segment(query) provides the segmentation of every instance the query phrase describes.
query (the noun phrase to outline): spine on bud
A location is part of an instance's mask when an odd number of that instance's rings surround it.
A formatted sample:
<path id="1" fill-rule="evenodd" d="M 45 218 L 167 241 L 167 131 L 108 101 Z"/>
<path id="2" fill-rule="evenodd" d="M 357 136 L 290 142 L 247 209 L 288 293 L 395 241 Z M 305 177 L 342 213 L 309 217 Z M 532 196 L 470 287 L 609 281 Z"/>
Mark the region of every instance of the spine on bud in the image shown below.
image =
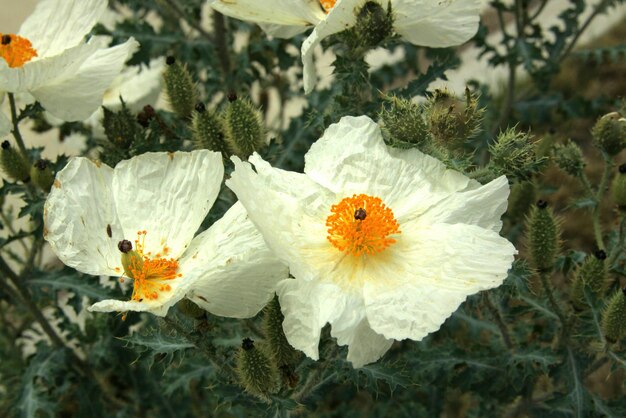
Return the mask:
<path id="1" fill-rule="evenodd" d="M 393 15 L 391 7 L 391 2 L 388 2 L 387 11 L 381 5 L 374 1 L 367 1 L 356 14 L 357 20 L 354 28 L 354 32 L 359 46 L 370 48 L 378 45 L 393 34 Z"/>
<path id="2" fill-rule="evenodd" d="M 540 200 L 531 210 L 528 216 L 526 225 L 527 231 L 527 243 L 533 267 L 540 271 L 548 271 L 552 269 L 559 249 L 559 242 L 560 232 L 559 223 L 555 217 L 551 209 L 547 207 L 547 202 Z"/>
<path id="3" fill-rule="evenodd" d="M 269 350 L 279 367 L 287 366 L 293 364 L 299 356 L 299 353 L 288 343 L 282 327 L 284 317 L 281 311 L 280 305 L 277 296 L 267 305 L 264 311 L 263 322 L 263 328 L 264 334 L 267 340 L 267 345 Z"/>
<path id="4" fill-rule="evenodd" d="M 261 112 L 248 100 L 244 100 L 236 98 L 229 102 L 228 106 L 223 115 L 225 134 L 228 145 L 234 154 L 245 160 L 256 151 L 260 150 L 265 144 L 266 133 Z"/>
<path id="5" fill-rule="evenodd" d="M 166 60 L 167 66 L 163 74 L 165 90 L 172 108 L 178 116 L 185 119 L 191 117 L 195 105 L 197 101 L 195 85 L 190 73 L 185 66 L 176 61 L 174 57 L 169 56 Z"/>
<path id="6" fill-rule="evenodd" d="M 1 143 L 0 157 L 0 161 L 2 168 L 6 175 L 12 179 L 26 183 L 30 181 L 30 165 L 25 156 L 18 150 L 11 146 L 9 142 L 5 140 Z"/>
<path id="7" fill-rule="evenodd" d="M 592 129 L 592 136 L 594 145 L 611 156 L 615 156 L 623 149 L 626 144 L 626 120 L 620 118 L 620 114 L 616 112 L 612 112 L 600 118 L 596 123 Z"/>
<path id="8" fill-rule="evenodd" d="M 554 156 L 554 160 L 556 164 L 560 169 L 569 174 L 576 177 L 580 176 L 583 172 L 585 165 L 582 152 L 579 146 L 575 143 L 569 140 L 568 143 L 563 145 L 558 145 L 555 149 Z"/>
<path id="9" fill-rule="evenodd" d="M 261 349 L 256 347 L 253 340 L 245 338 L 237 355 L 236 362 L 236 372 L 242 386 L 248 393 L 266 401 L 269 401 L 269 395 L 278 391 L 279 387 L 279 376 L 277 367 L 270 357 Z"/>
<path id="10" fill-rule="evenodd" d="M 224 125 L 220 117 L 213 111 L 207 110 L 203 104 L 198 103 L 192 117 L 192 128 L 194 145 L 196 149 L 207 149 L 213 151 L 221 152 L 224 158 L 228 158 L 229 154 L 227 143 L 225 142 Z"/>
<path id="11" fill-rule="evenodd" d="M 594 293 L 601 295 L 606 291 L 607 285 L 607 268 L 605 263 L 606 253 L 602 250 L 598 250 L 592 255 L 588 255 L 582 264 L 577 270 L 575 274 L 572 292 L 575 305 L 581 307 L 586 305 L 585 298 L 585 288 Z"/>
<path id="12" fill-rule="evenodd" d="M 105 107 L 103 107 L 103 112 L 104 116 L 103 121 L 103 126 L 105 134 L 110 142 L 118 148 L 123 149 L 128 149 L 131 145 L 138 133 L 138 126 L 135 118 L 122 101 L 122 109 L 118 112 L 111 111 Z"/>
<path id="13" fill-rule="evenodd" d="M 612 296 L 603 313 L 602 318 L 602 330 L 608 342 L 614 343 L 623 338 L 626 333 L 626 290 L 620 290 Z"/>
<path id="14" fill-rule="evenodd" d="M 619 168 L 618 173 L 615 177 L 612 184 L 612 194 L 615 202 L 618 206 L 621 211 L 626 211 L 626 164 L 622 164 Z"/>
<path id="15" fill-rule="evenodd" d="M 429 146 L 431 138 L 427 123 L 424 119 L 422 108 L 421 106 L 408 100 L 395 97 L 390 97 L 388 106 L 384 107 L 380 113 L 380 117 L 382 121 L 386 141 L 389 145 L 400 148 L 418 148 L 423 149 Z"/>
<path id="16" fill-rule="evenodd" d="M 49 192 L 53 184 L 54 180 L 54 175 L 46 160 L 41 159 L 36 162 L 30 169 L 30 176 L 33 183 L 38 187 L 45 192 Z"/>

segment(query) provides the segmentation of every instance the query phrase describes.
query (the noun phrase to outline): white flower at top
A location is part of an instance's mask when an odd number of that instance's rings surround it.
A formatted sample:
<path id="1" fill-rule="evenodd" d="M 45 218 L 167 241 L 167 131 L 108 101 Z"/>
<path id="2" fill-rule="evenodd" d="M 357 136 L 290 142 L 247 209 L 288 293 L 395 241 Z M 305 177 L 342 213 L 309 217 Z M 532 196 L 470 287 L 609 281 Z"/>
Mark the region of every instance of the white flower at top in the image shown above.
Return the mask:
<path id="1" fill-rule="evenodd" d="M 65 121 L 77 121 L 86 119 L 101 105 L 104 91 L 121 71 L 125 62 L 137 49 L 138 43 L 132 38 L 122 44 L 108 48 L 100 39 L 92 39 L 85 43 L 85 39 L 107 7 L 107 0 L 41 0 L 33 12 L 23 23 L 17 34 L 0 33 L 0 90 L 12 93 L 28 93 L 41 103 L 44 108 L 54 116 Z"/>
<path id="2" fill-rule="evenodd" d="M 516 252 L 512 244 L 499 235 L 502 215 L 506 209 L 510 185 L 504 176 L 484 185 L 445 167 L 443 163 L 416 150 L 387 149 L 377 124 L 367 117 L 343 117 L 339 123 L 331 125 L 306 154 L 304 175 L 273 168 L 255 153 L 247 164 L 234 157 L 236 169 L 226 184 L 235 192 L 270 247 L 289 267 L 294 278 L 280 281 L 277 291 L 284 316 L 283 328 L 289 343 L 317 360 L 320 331 L 327 322 L 332 325 L 331 334 L 340 345 L 348 345 L 348 358 L 356 368 L 376 360 L 388 350 L 394 340 L 410 339 L 419 340 L 437 330 L 469 295 L 500 285 L 506 277 Z"/>
<path id="3" fill-rule="evenodd" d="M 313 50 L 324 38 L 352 27 L 356 24 L 356 13 L 367 1 L 360 0 L 208 0 L 211 7 L 228 16 L 259 23 L 268 34 L 283 38 L 293 37 L 314 25 L 314 30 L 304 42 L 302 46 L 302 56 L 304 67 L 304 88 L 307 93 L 315 89 L 316 75 L 313 59 Z M 403 38 L 416 45 L 439 48 L 458 45 L 470 39 L 478 29 L 480 5 L 479 0 L 370 0 L 382 5 L 386 11 L 388 3 L 391 3 L 394 16 L 394 30 Z"/>
<path id="4" fill-rule="evenodd" d="M 222 157 L 220 153 L 205 150 L 188 153 L 147 153 L 119 163 L 114 169 L 85 158 L 73 158 L 57 176 L 44 208 L 44 236 L 62 262 L 85 274 L 114 276 L 133 281 L 133 292 L 129 301 L 105 300 L 91 306 L 91 311 L 145 311 L 164 316 L 170 307 L 185 296 L 203 308 L 216 315 L 241 318 L 254 316 L 273 296 L 276 282 L 287 277 L 287 269 L 267 248 L 260 234 L 248 219 L 245 209 L 238 202 L 207 230 L 193 237 L 218 195 L 223 176 Z"/>

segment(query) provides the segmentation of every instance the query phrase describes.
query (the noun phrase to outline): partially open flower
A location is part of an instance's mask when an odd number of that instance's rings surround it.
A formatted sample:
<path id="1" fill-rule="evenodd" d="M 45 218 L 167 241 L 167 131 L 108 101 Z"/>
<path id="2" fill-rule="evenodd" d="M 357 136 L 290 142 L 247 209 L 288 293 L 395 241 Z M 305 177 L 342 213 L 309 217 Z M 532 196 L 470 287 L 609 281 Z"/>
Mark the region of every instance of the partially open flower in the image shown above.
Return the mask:
<path id="1" fill-rule="evenodd" d="M 17 34 L 0 33 L 0 91 L 15 93 L 29 93 L 47 109 L 53 116 L 66 121 L 84 120 L 90 116 L 101 104 L 104 91 L 121 71 L 125 62 L 139 46 L 133 38 L 122 44 L 109 48 L 98 38 L 85 43 L 85 37 L 96 23 L 107 7 L 107 0 L 42 0 L 31 15 L 24 22 Z"/>
<path id="2" fill-rule="evenodd" d="M 294 279 L 280 281 L 277 292 L 284 317 L 283 327 L 289 343 L 312 358 L 317 359 L 320 332 L 326 323 L 332 324 L 331 334 L 342 345 L 349 345 L 348 358 L 356 368 L 376 360 L 388 350 L 394 340 L 408 339 L 419 340 L 437 330 L 469 295 L 500 285 L 506 277 L 516 251 L 512 244 L 498 234 L 502 224 L 500 218 L 506 209 L 509 186 L 506 177 L 502 176 L 483 186 L 460 173 L 446 168 L 443 163 L 416 150 L 387 149 L 378 125 L 366 117 L 343 117 L 339 123 L 331 125 L 305 156 L 305 174 L 274 169 L 256 154 L 246 163 L 233 156 L 236 168 L 226 185 L 235 192 L 270 247 L 289 267 Z"/>
<path id="3" fill-rule="evenodd" d="M 237 203 L 206 231 L 194 236 L 219 193 L 223 172 L 221 153 L 202 150 L 189 153 L 148 153 L 119 163 L 114 169 L 85 158 L 73 158 L 57 176 L 44 209 L 45 237 L 58 257 L 66 264 L 86 274 L 116 276 L 133 282 L 131 301 L 105 300 L 92 305 L 91 311 L 148 311 L 163 317 L 171 306 L 186 296 L 201 307 L 217 315 L 240 318 L 253 316 L 272 298 L 277 281 L 286 277 L 286 269 L 270 252 L 259 233 L 249 220 L 241 204 Z"/>
<path id="4" fill-rule="evenodd" d="M 313 49 L 325 38 L 355 26 L 358 13 L 366 2 L 361 0 L 209 0 L 210 6 L 228 16 L 259 23 L 268 34 L 283 38 L 290 38 L 314 26 L 314 30 L 302 45 L 302 55 L 304 66 L 304 88 L 307 93 L 315 89 L 316 75 L 313 60 Z M 439 1 L 417 0 L 374 0 L 386 11 L 390 2 L 393 15 L 395 32 L 408 41 L 416 45 L 440 48 L 458 45 L 470 39 L 478 29 L 480 3 L 476 0 L 453 0 Z"/>

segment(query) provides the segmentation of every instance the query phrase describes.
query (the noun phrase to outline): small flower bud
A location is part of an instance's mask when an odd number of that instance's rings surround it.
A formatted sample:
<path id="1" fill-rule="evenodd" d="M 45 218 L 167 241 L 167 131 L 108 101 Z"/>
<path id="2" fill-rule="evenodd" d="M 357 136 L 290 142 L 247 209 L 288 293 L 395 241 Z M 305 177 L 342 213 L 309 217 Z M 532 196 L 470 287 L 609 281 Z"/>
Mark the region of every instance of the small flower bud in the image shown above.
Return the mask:
<path id="1" fill-rule="evenodd" d="M 185 298 L 176 304 L 179 311 L 184 315 L 190 318 L 196 319 L 200 319 L 204 317 L 206 313 L 206 311 L 190 300 Z"/>
<path id="2" fill-rule="evenodd" d="M 389 105 L 383 108 L 380 114 L 385 140 L 390 146 L 401 148 L 425 148 L 431 142 L 432 138 L 423 114 L 423 108 L 419 105 L 409 100 L 395 97 L 391 97 L 388 101 Z"/>
<path id="3" fill-rule="evenodd" d="M 204 108 L 202 112 L 198 110 L 198 105 L 196 105 L 196 110 L 193 114 L 192 121 L 193 140 L 195 149 L 208 149 L 214 151 L 221 152 L 226 159 L 230 154 L 228 149 L 228 145 L 225 140 L 225 130 L 223 121 L 215 112 Z"/>
<path id="4" fill-rule="evenodd" d="M 118 242 L 118 247 L 119 251 L 125 254 L 131 251 L 133 247 L 132 244 L 129 240 L 122 240 Z"/>
<path id="5" fill-rule="evenodd" d="M 504 174 L 510 177 L 514 177 L 520 180 L 527 180 L 533 173 L 538 171 L 545 159 L 537 156 L 535 152 L 535 148 L 534 144 L 531 140 L 530 134 L 518 132 L 513 128 L 500 133 L 495 143 L 488 148 L 491 154 L 490 167 L 499 174 Z"/>
<path id="6" fill-rule="evenodd" d="M 54 175 L 46 160 L 40 159 L 31 167 L 30 172 L 30 176 L 33 183 L 45 192 L 49 192 L 52 185 L 54 181 Z"/>
<path id="7" fill-rule="evenodd" d="M 394 21 L 391 6 L 391 2 L 388 2 L 387 11 L 378 3 L 374 1 L 367 1 L 356 13 L 356 23 L 353 30 L 356 37 L 356 41 L 358 45 L 369 49 L 378 45 L 383 41 L 391 36 L 393 32 L 393 23 Z"/>
<path id="8" fill-rule="evenodd" d="M 608 342 L 614 343 L 622 339 L 626 333 L 626 295 L 624 290 L 620 290 L 613 295 L 607 305 L 602 315 L 602 319 L 601 328 Z"/>
<path id="9" fill-rule="evenodd" d="M 171 56 L 166 59 L 167 66 L 163 74 L 165 90 L 172 108 L 175 113 L 180 117 L 185 119 L 191 116 L 193 110 L 195 105 L 198 101 L 195 85 L 191 76 L 185 65 L 180 64 Z"/>
<path id="10" fill-rule="evenodd" d="M 621 164 L 612 184 L 612 192 L 613 198 L 615 202 L 621 210 L 626 210 L 626 164 Z"/>
<path id="11" fill-rule="evenodd" d="M 600 118 L 596 123 L 592 129 L 593 144 L 598 148 L 606 152 L 608 155 L 613 156 L 617 155 L 626 145 L 626 120 L 620 119 L 620 115 L 616 112 L 612 112 Z"/>
<path id="12" fill-rule="evenodd" d="M 142 110 L 137 116 L 137 121 L 142 127 L 147 128 L 149 125 L 151 120 L 156 116 L 156 112 L 154 108 L 150 105 L 145 105 Z"/>
<path id="13" fill-rule="evenodd" d="M 513 221 L 523 218 L 536 200 L 537 188 L 534 182 L 530 181 L 526 181 L 522 182 L 518 182 L 512 186 L 511 193 L 509 197 L 509 201 L 507 213 L 510 219 Z"/>
<path id="14" fill-rule="evenodd" d="M 284 317 L 281 311 L 280 305 L 277 296 L 265 307 L 263 318 L 263 329 L 269 351 L 279 367 L 292 364 L 299 358 L 299 353 L 288 343 L 282 327 Z"/>
<path id="15" fill-rule="evenodd" d="M 226 110 L 223 115 L 225 137 L 228 144 L 233 153 L 245 160 L 254 152 L 259 150 L 266 145 L 266 133 L 262 113 L 248 100 L 237 99 L 229 103 Z"/>
<path id="16" fill-rule="evenodd" d="M 2 142 L 0 153 L 0 163 L 4 172 L 9 178 L 26 183 L 30 181 L 30 165 L 25 156 L 20 151 L 13 147 L 7 140 Z"/>
<path id="17" fill-rule="evenodd" d="M 582 152 L 579 146 L 575 143 L 569 140 L 565 145 L 557 145 L 554 151 L 554 160 L 556 164 L 560 169 L 573 176 L 577 177 L 582 174 L 585 165 Z"/>
<path id="18" fill-rule="evenodd" d="M 607 267 L 605 263 L 606 253 L 602 250 L 598 250 L 592 255 L 588 255 L 575 273 L 572 294 L 574 302 L 583 306 L 585 305 L 584 287 L 588 288 L 592 293 L 601 295 L 605 292 L 608 284 L 607 279 Z"/>
<path id="19" fill-rule="evenodd" d="M 551 270 L 555 261 L 559 248 L 560 227 L 559 222 L 554 215 L 551 209 L 547 207 L 547 202 L 540 200 L 531 210 L 527 218 L 526 225 L 527 245 L 529 250 L 532 266 L 538 270 L 543 271 L 547 271 Z"/>
<path id="20" fill-rule="evenodd" d="M 241 385 L 248 393 L 266 401 L 270 400 L 268 394 L 276 393 L 279 388 L 279 380 L 278 369 L 270 357 L 261 349 L 257 348 L 251 339 L 245 338 L 242 343 L 242 347 L 238 352 L 236 360 L 236 371 Z"/>
<path id="21" fill-rule="evenodd" d="M 103 119 L 103 127 L 108 140 L 117 147 L 123 149 L 129 148 L 140 130 L 134 117 L 129 110 L 122 101 L 122 108 L 120 111 L 116 112 L 111 111 L 105 107 L 103 107 L 104 118 Z"/>
<path id="22" fill-rule="evenodd" d="M 466 88 L 464 102 L 458 99 L 447 89 L 437 90 L 429 100 L 426 111 L 429 127 L 434 139 L 441 144 L 449 148 L 453 148 L 458 147 L 466 141 L 476 136 L 481 129 L 483 116 L 485 109 L 478 107 L 478 97 L 472 94 L 468 88 Z"/>

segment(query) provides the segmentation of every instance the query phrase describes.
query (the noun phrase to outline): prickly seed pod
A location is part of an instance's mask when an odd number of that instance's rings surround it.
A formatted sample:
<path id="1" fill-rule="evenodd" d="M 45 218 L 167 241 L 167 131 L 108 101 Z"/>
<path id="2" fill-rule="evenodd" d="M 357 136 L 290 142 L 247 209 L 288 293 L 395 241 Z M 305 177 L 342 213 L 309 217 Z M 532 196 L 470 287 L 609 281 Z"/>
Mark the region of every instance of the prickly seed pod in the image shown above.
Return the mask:
<path id="1" fill-rule="evenodd" d="M 468 88 L 465 89 L 465 101 L 457 99 L 448 89 L 436 90 L 434 94 L 429 100 L 426 106 L 426 112 L 429 128 L 434 140 L 449 148 L 456 148 L 479 133 L 481 129 L 483 116 L 485 109 L 478 107 L 478 96 L 472 94 Z"/>
<path id="2" fill-rule="evenodd" d="M 246 338 L 242 341 L 242 345 L 238 352 L 236 360 L 236 372 L 241 385 L 248 393 L 266 401 L 269 400 L 269 395 L 278 391 L 279 387 L 279 378 L 278 369 L 271 357 L 266 354 L 262 348 L 257 347 L 251 339 Z"/>
<path id="3" fill-rule="evenodd" d="M 30 181 L 30 165 L 24 155 L 18 150 L 11 146 L 10 142 L 6 140 L 1 143 L 0 158 L 0 163 L 4 172 L 9 178 L 26 183 Z"/>
<path id="4" fill-rule="evenodd" d="M 243 99 L 236 99 L 229 102 L 223 116 L 225 133 L 225 137 L 229 147 L 234 154 L 245 160 L 251 155 L 265 146 L 266 142 L 266 131 L 261 112 L 248 100 Z"/>
<path id="5" fill-rule="evenodd" d="M 518 132 L 514 127 L 500 133 L 497 137 L 496 142 L 489 147 L 489 151 L 491 155 L 490 165 L 497 173 L 502 174 L 522 180 L 527 180 L 533 173 L 537 171 L 542 164 L 543 160 L 536 155 L 534 142 L 529 133 Z"/>
<path id="6" fill-rule="evenodd" d="M 598 295 L 602 295 L 606 290 L 608 284 L 607 279 L 606 253 L 602 250 L 596 250 L 593 255 L 588 255 L 580 266 L 576 271 L 572 288 L 572 297 L 576 307 L 584 307 L 586 304 L 584 292 L 586 287 L 591 292 Z"/>
<path id="7" fill-rule="evenodd" d="M 626 290 L 623 289 L 618 291 L 612 296 L 603 312 L 601 325 L 603 333 L 608 342 L 614 343 L 622 339 L 626 334 Z"/>
<path id="8" fill-rule="evenodd" d="M 280 367 L 293 364 L 299 357 L 299 352 L 294 349 L 288 342 L 284 333 L 282 325 L 284 319 L 277 296 L 265 307 L 263 317 L 263 329 L 267 344 L 268 349 L 270 353 L 274 357 L 276 364 Z"/>
<path id="9" fill-rule="evenodd" d="M 592 129 L 593 144 L 598 148 L 602 150 L 611 156 L 617 155 L 626 145 L 626 120 L 620 118 L 620 114 L 616 112 L 613 112 L 601 117 L 596 123 Z"/>
<path id="10" fill-rule="evenodd" d="M 45 192 L 49 192 L 52 185 L 54 181 L 54 175 L 50 167 L 48 162 L 46 160 L 40 159 L 31 167 L 30 172 L 31 181 L 42 190 Z"/>
<path id="11" fill-rule="evenodd" d="M 400 148 L 418 148 L 423 149 L 429 146 L 432 139 L 429 129 L 423 114 L 423 107 L 409 100 L 395 97 L 390 97 L 380 113 L 380 118 L 382 122 L 385 140 L 389 145 Z"/>
<path id="12" fill-rule="evenodd" d="M 172 108 L 177 115 L 184 119 L 190 117 L 198 100 L 195 85 L 191 76 L 185 65 L 180 63 L 170 56 L 166 60 L 167 66 L 163 74 L 165 90 Z"/>
<path id="13" fill-rule="evenodd" d="M 507 212 L 507 214 L 512 221 L 518 220 L 523 218 L 536 200 L 537 190 L 536 184 L 532 181 L 525 181 L 517 183 L 512 186 Z"/>
<path id="14" fill-rule="evenodd" d="M 227 144 L 225 140 L 225 130 L 223 121 L 214 111 L 206 109 L 202 103 L 196 105 L 196 109 L 193 113 L 192 122 L 192 128 L 194 147 L 196 149 L 207 149 L 219 152 L 226 158 L 230 155 Z"/>
<path id="15" fill-rule="evenodd" d="M 206 311 L 188 299 L 184 298 L 176 305 L 179 311 L 184 315 L 190 318 L 196 319 L 200 319 L 204 317 L 206 313 Z"/>
<path id="16" fill-rule="evenodd" d="M 393 15 L 390 1 L 386 10 L 378 3 L 374 1 L 367 1 L 356 13 L 357 20 L 353 30 L 355 34 L 358 45 L 369 49 L 378 45 L 393 34 Z"/>
<path id="17" fill-rule="evenodd" d="M 526 237 L 528 249 L 531 257 L 531 265 L 536 269 L 540 271 L 548 271 L 552 269 L 559 250 L 560 242 L 560 223 L 556 218 L 551 209 L 547 207 L 547 202 L 540 199 L 532 209 L 531 209 L 526 222 Z"/>
<path id="18" fill-rule="evenodd" d="M 569 141 L 565 144 L 557 146 L 554 151 L 554 161 L 559 168 L 569 174 L 576 177 L 580 176 L 583 172 L 585 165 L 582 152 L 579 146 L 575 142 Z"/>
<path id="19" fill-rule="evenodd" d="M 615 202 L 621 210 L 626 210 L 626 164 L 619 165 L 618 173 L 616 174 L 612 184 L 612 192 L 613 198 Z"/>

